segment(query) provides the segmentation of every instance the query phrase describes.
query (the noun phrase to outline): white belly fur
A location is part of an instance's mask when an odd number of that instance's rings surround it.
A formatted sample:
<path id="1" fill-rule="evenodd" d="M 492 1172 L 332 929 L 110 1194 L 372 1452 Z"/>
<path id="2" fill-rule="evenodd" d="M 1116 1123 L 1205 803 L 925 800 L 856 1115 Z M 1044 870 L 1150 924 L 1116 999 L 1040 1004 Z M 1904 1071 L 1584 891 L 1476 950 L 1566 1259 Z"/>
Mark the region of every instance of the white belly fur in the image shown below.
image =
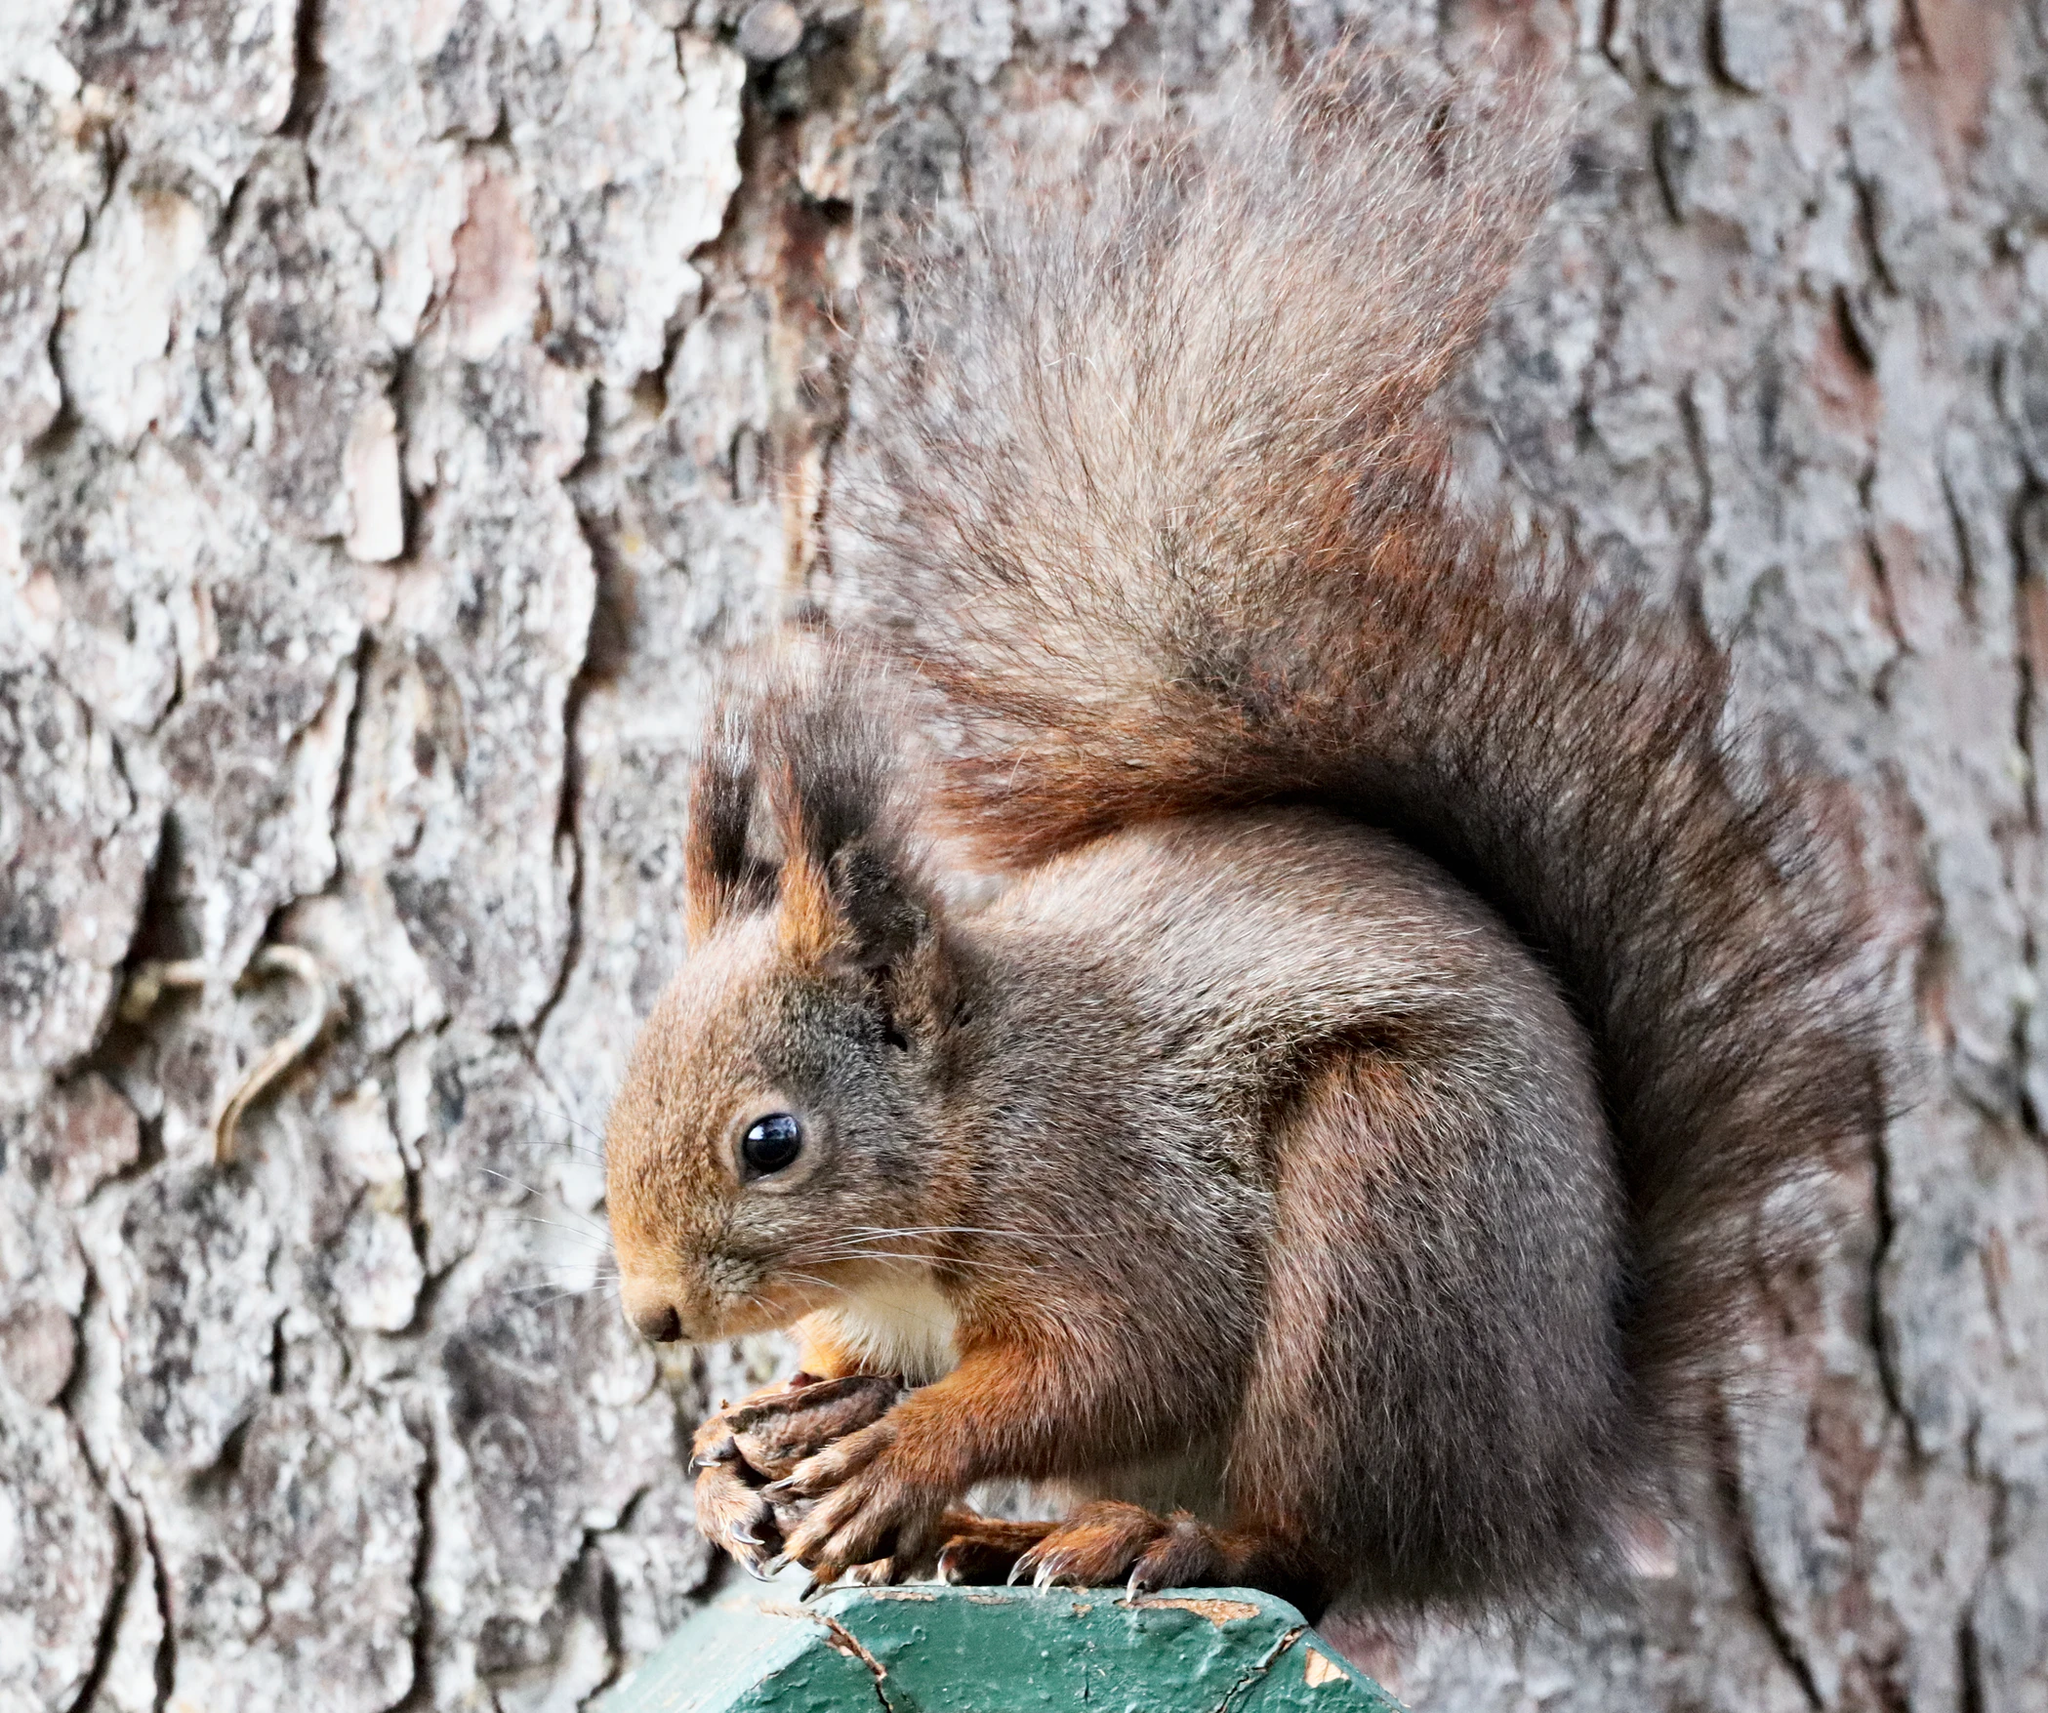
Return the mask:
<path id="1" fill-rule="evenodd" d="M 869 1372 L 901 1373 L 914 1385 L 928 1384 L 950 1373 L 958 1365 L 957 1318 L 952 1306 L 922 1269 L 892 1273 L 871 1283 L 819 1317 Z"/>

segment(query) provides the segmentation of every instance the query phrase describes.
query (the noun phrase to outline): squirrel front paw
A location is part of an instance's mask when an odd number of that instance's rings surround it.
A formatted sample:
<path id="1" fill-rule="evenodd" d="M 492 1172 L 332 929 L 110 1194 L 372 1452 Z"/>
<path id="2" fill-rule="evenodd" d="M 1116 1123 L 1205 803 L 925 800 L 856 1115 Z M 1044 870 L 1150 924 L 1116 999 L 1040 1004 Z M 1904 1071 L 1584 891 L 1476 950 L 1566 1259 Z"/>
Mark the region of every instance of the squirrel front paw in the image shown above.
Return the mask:
<path id="1" fill-rule="evenodd" d="M 861 1581 L 895 1580 L 912 1566 L 930 1565 L 946 1535 L 945 1515 L 961 1484 L 933 1477 L 905 1448 L 898 1425 L 885 1417 L 804 1461 L 787 1476 L 762 1491 L 777 1506 L 812 1502 L 785 1535 L 784 1557 L 810 1570 L 816 1587 L 858 1571 Z"/>
<path id="2" fill-rule="evenodd" d="M 901 1395 L 903 1383 L 895 1376 L 856 1375 L 822 1381 L 800 1374 L 723 1409 L 698 1428 L 692 1445 L 697 1523 L 700 1532 L 756 1575 L 764 1575 L 783 1542 L 782 1518 L 766 1492 L 766 1483 L 785 1476 L 841 1439 L 879 1420 Z"/>

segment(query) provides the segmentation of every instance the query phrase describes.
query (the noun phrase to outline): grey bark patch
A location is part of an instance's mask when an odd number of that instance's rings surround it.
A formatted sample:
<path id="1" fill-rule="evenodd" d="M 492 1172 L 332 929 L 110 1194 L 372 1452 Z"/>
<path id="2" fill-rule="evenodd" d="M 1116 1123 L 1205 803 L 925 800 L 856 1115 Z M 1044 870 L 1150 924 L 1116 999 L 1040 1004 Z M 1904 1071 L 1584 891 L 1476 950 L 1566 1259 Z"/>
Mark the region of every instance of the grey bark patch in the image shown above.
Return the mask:
<path id="1" fill-rule="evenodd" d="M 270 1380 L 272 1331 L 282 1305 L 269 1288 L 269 1266 L 277 1242 L 265 1207 L 245 1180 L 208 1166 L 163 1171 L 138 1185 L 120 1220 L 120 1235 L 133 1273 L 120 1393 L 134 1434 L 173 1466 L 195 1473 L 210 1468 L 253 1409 Z"/>
<path id="2" fill-rule="evenodd" d="M 141 1146 L 140 1123 L 134 1110 L 102 1075 L 89 1071 L 72 1082 L 56 1086 L 31 1110 L 0 1113 L 0 1170 L 11 1166 L 61 1207 L 75 1207 L 86 1201 L 101 1184 L 138 1161 Z"/>
<path id="3" fill-rule="evenodd" d="M 39 1071 L 59 1069 L 88 1050 L 104 1025 L 114 994 L 114 975 L 132 936 L 159 830 L 150 801 L 134 790 L 106 733 L 45 664 L 0 671 L 0 923 L 0 1099 L 25 1095 Z"/>
<path id="4" fill-rule="evenodd" d="M 87 138 L 67 136 L 59 120 L 58 104 L 43 90 L 11 82 L 0 86 L 0 155 L 11 167 L 0 187 L 0 399 L 0 456 L 37 438 L 55 420 L 63 400 L 48 348 L 59 311 L 63 273 L 84 237 L 89 207 L 96 198 L 102 169 L 99 154 Z"/>
<path id="5" fill-rule="evenodd" d="M 267 1399 L 247 1425 L 232 1473 L 158 1529 L 176 1621 L 176 1693 L 200 1706 L 269 1699 L 272 1705 L 311 1705 L 346 1713 L 374 1713 L 401 1700 L 414 1682 L 413 1633 L 420 1618 L 411 1581 L 422 1529 L 415 1501 L 424 1454 L 394 1398 L 343 1393 L 321 1400 Z"/>
<path id="6" fill-rule="evenodd" d="M 108 1606 L 115 1596 L 117 1541 L 112 1510 L 93 1477 L 74 1430 L 61 1411 L 33 1404 L 0 1380 L 0 1610 L 9 1614 L 4 1655 L 10 1686 L 28 1707 L 67 1707 L 92 1674 Z"/>

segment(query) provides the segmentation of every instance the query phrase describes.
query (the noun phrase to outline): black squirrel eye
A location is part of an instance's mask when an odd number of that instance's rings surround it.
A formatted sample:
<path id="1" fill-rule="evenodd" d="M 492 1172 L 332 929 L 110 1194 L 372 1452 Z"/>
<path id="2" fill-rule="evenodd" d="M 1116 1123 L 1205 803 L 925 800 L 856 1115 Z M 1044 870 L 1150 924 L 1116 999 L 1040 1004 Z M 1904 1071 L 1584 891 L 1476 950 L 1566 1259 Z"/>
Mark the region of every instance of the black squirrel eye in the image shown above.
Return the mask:
<path id="1" fill-rule="evenodd" d="M 803 1131 L 799 1120 L 790 1113 L 771 1113 L 757 1120 L 745 1133 L 741 1150 L 743 1161 L 752 1173 L 764 1175 L 780 1171 L 795 1161 L 803 1147 Z"/>

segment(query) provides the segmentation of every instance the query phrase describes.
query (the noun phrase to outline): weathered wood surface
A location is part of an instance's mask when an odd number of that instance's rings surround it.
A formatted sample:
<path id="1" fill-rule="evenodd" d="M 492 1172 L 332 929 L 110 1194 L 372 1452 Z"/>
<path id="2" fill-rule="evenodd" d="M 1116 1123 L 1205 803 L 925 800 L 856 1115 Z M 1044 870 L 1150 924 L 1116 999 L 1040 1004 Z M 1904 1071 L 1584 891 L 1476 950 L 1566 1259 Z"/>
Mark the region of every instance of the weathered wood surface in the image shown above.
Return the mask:
<path id="1" fill-rule="evenodd" d="M 801 1572 L 784 1583 L 725 1592 L 601 1700 L 601 1713 L 1052 1713 L 1141 1708 L 1150 1713 L 1401 1713 L 1379 1686 L 1349 1667 L 1293 1606 L 1257 1591 L 1225 1588 L 1131 1599 L 1120 1590 L 916 1587 L 836 1590 L 800 1605 Z"/>
<path id="2" fill-rule="evenodd" d="M 701 0 L 5 0 L 0 23 L 0 1709 L 570 1708 L 651 1650 L 700 1600 L 710 1568 L 690 1532 L 678 1426 L 770 1349 L 666 1368 L 628 1339 L 602 1289 L 591 1139 L 638 1014 L 678 957 L 677 784 L 710 649 L 828 576 L 811 525 L 843 403 L 843 318 L 862 208 L 959 195 L 964 168 L 1025 108 L 1113 103 L 1107 74 L 1184 79 L 1247 32 L 1248 3 L 1108 0 Z M 1689 595 L 1738 657 L 1747 707 L 1784 712 L 1840 794 L 1885 898 L 1921 1081 L 1848 1202 L 1852 1239 L 1773 1337 L 1796 1383 L 1737 1435 L 1736 1478 L 1634 1611 L 1485 1636 L 1431 1631 L 1357 1645 L 1420 1708 L 2040 1710 L 2048 1705 L 2048 1024 L 2035 992 L 2047 902 L 2036 764 L 2048 731 L 2048 6 L 2041 0 L 1301 0 L 1299 26 L 1326 34 L 1342 13 L 1417 63 L 1547 55 L 1582 97 L 1570 175 L 1544 240 L 1465 389 L 1469 481 L 1565 526 L 1616 580 Z M 316 1050 L 243 1120 L 237 1165 L 212 1164 L 215 1114 L 301 1002 L 287 982 L 235 983 L 266 940 L 312 950 L 335 1008 Z M 122 1020 L 124 970 L 194 959 L 211 979 Z"/>

